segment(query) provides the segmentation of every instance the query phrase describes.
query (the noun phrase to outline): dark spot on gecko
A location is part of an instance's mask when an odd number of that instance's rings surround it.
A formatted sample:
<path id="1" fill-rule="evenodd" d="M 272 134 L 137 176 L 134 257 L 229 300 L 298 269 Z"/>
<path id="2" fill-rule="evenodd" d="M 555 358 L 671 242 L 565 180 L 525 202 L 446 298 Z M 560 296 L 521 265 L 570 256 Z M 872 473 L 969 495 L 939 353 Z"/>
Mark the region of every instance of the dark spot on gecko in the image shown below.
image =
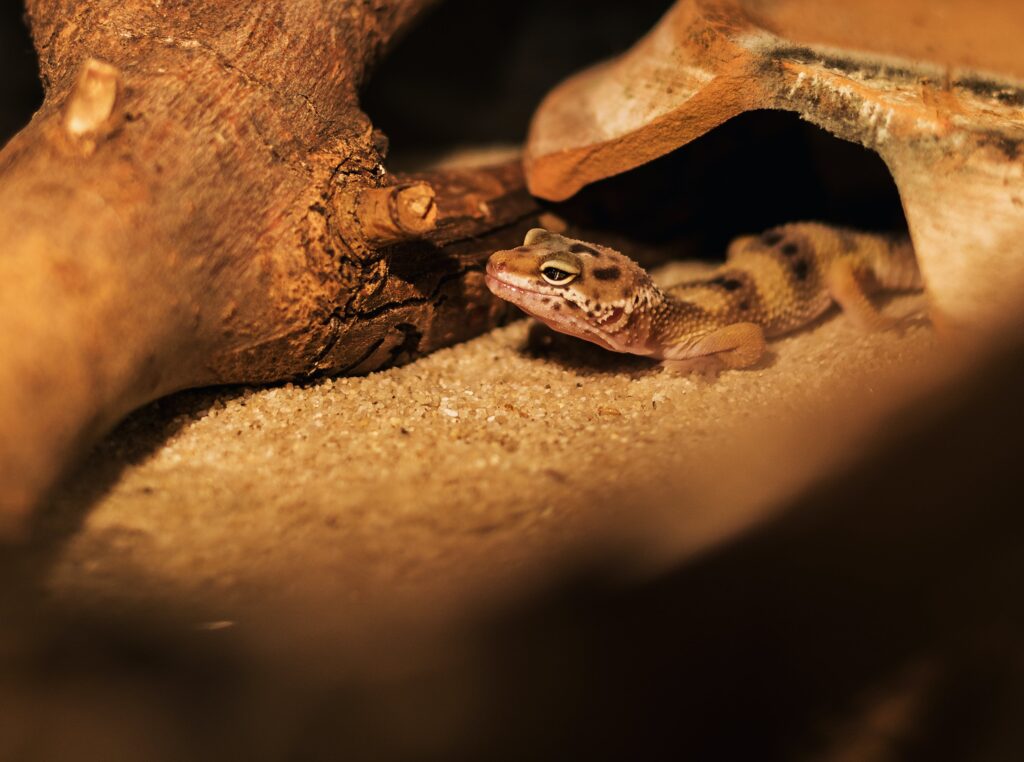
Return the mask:
<path id="1" fill-rule="evenodd" d="M 721 276 L 708 280 L 706 285 L 712 285 L 721 287 L 730 292 L 738 289 L 742 286 L 742 282 L 738 280 Z"/>
<path id="2" fill-rule="evenodd" d="M 794 243 L 790 242 L 781 247 L 781 251 L 784 256 L 792 256 L 798 253 L 799 247 Z"/>
<path id="3" fill-rule="evenodd" d="M 739 303 L 738 308 L 741 311 L 747 311 L 750 307 L 750 303 L 745 300 Z"/>
<path id="4" fill-rule="evenodd" d="M 773 246 L 782 241 L 783 235 L 776 231 L 769 231 L 762 234 L 760 238 L 763 243 L 768 246 Z"/>
<path id="5" fill-rule="evenodd" d="M 556 303 L 552 307 L 554 311 L 560 311 L 561 307 L 561 303 Z"/>
<path id="6" fill-rule="evenodd" d="M 809 273 L 809 266 L 807 261 L 802 259 L 794 262 L 793 265 L 793 272 L 796 278 L 800 281 L 805 281 Z"/>
<path id="7" fill-rule="evenodd" d="M 603 268 L 598 268 L 593 271 L 594 277 L 599 280 L 617 280 L 621 275 L 621 270 L 615 266 Z"/>
<path id="8" fill-rule="evenodd" d="M 572 309 L 580 309 L 579 305 L 573 302 L 569 301 L 565 301 L 564 304 L 568 307 Z"/>
<path id="9" fill-rule="evenodd" d="M 586 245 L 577 243 L 572 245 L 569 249 L 569 253 L 580 254 L 588 254 L 596 257 L 600 256 L 600 252 Z"/>

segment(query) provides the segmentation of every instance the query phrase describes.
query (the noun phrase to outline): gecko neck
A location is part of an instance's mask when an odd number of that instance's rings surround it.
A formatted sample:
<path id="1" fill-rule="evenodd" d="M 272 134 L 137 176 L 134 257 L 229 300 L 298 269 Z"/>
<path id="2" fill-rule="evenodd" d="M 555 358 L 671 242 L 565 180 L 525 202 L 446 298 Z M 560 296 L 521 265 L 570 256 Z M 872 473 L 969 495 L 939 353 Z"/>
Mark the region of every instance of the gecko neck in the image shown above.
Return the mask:
<path id="1" fill-rule="evenodd" d="M 602 330 L 603 335 L 601 344 L 616 351 L 663 358 L 668 345 L 677 340 L 678 326 L 692 326 L 707 316 L 700 307 L 669 294 L 652 284 L 646 284 L 641 292 L 634 299 L 623 320 L 614 326 L 595 321 L 594 327 Z"/>
<path id="2" fill-rule="evenodd" d="M 718 327 L 715 318 L 696 303 L 679 298 L 652 285 L 641 308 L 633 315 L 636 324 L 634 352 L 664 359 L 670 347 L 676 350 L 682 349 L 690 338 L 697 339 L 707 329 Z"/>

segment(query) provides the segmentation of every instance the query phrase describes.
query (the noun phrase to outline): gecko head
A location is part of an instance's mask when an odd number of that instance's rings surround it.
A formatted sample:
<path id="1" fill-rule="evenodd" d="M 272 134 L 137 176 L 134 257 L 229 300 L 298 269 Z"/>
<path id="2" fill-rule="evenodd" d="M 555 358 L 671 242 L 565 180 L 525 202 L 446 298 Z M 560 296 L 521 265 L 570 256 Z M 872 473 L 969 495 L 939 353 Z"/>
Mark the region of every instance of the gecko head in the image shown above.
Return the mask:
<path id="1" fill-rule="evenodd" d="M 652 287 L 646 272 L 630 258 L 610 248 L 569 238 L 541 229 L 528 231 L 522 246 L 493 253 L 487 264 L 486 283 L 492 292 L 557 330 L 616 349 L 616 335 L 628 322 L 630 314 L 647 298 Z"/>

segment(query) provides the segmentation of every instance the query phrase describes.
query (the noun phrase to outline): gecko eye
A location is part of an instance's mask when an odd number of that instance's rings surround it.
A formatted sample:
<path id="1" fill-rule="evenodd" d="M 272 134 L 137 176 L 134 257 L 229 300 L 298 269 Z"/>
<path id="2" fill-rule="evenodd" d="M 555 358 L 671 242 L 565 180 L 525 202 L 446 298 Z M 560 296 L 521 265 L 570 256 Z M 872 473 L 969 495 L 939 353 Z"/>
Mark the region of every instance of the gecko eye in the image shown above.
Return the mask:
<path id="1" fill-rule="evenodd" d="M 566 285 L 578 275 L 579 271 L 566 263 L 558 261 L 548 261 L 542 264 L 540 271 L 542 278 L 550 284 L 555 285 Z"/>

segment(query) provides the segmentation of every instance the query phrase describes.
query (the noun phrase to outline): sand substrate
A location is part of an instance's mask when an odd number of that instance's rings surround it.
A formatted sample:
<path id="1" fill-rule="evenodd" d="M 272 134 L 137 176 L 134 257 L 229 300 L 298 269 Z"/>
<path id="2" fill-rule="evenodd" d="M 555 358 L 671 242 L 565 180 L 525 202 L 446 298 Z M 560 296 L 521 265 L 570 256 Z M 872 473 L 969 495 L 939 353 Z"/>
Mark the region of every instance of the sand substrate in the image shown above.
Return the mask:
<path id="1" fill-rule="evenodd" d="M 42 526 L 51 538 L 41 583 L 55 602 L 77 606 L 175 610 L 202 622 L 247 623 L 289 612 L 331 632 L 350 631 L 384 616 L 446 619 L 526 593 L 566 566 L 603 553 L 619 558 L 624 574 L 642 574 L 703 550 L 770 516 L 785 500 L 836 469 L 884 432 L 891 411 L 928 367 L 934 344 L 931 329 L 917 324 L 900 333 L 862 334 L 836 312 L 815 325 L 771 344 L 772 356 L 758 369 L 725 373 L 714 383 L 669 375 L 645 360 L 614 355 L 573 339 L 530 341 L 531 322 L 524 320 L 413 363 L 363 377 L 326 379 L 267 388 L 230 388 L 182 393 L 137 412 L 101 444 L 50 505 Z M 920 296 L 896 298 L 885 308 L 895 315 L 922 307 Z M 678 265 L 660 273 L 666 281 L 694 274 L 694 266 Z"/>
<path id="2" fill-rule="evenodd" d="M 991 357 L 936 342 L 930 327 L 912 324 L 903 333 L 863 334 L 835 314 L 771 345 L 772 356 L 761 368 L 724 374 L 714 384 L 664 374 L 644 360 L 613 355 L 575 340 L 533 336 L 526 320 L 401 367 L 358 378 L 322 379 L 270 388 L 203 390 L 175 395 L 138 412 L 104 440 L 49 505 L 19 563 L 0 567 L 23 595 L 0 603 L 0 758 L 69 760 L 88 748 L 96 759 L 653 759 L 686 749 L 694 759 L 943 759 L 991 749 L 985 759 L 1018 759 L 1024 630 L 1019 591 L 1024 543 L 1016 443 L 1024 423 L 1018 399 L 1024 364 L 1017 332 Z M 921 297 L 900 297 L 885 306 L 894 316 L 921 309 Z M 665 279 L 694 274 L 679 265 Z"/>

